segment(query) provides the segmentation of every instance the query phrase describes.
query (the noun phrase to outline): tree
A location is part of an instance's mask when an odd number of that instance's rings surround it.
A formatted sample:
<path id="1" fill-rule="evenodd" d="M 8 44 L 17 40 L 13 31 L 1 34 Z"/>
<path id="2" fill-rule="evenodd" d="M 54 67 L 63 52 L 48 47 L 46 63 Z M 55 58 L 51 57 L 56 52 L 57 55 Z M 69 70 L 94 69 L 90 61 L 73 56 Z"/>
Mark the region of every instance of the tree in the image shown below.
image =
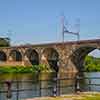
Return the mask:
<path id="1" fill-rule="evenodd" d="M 8 38 L 0 38 L 0 47 L 6 47 L 10 46 L 10 39 Z"/>
<path id="2" fill-rule="evenodd" d="M 96 58 L 92 56 L 86 56 L 85 61 L 85 70 L 89 72 L 96 71 L 100 71 L 100 58 Z"/>

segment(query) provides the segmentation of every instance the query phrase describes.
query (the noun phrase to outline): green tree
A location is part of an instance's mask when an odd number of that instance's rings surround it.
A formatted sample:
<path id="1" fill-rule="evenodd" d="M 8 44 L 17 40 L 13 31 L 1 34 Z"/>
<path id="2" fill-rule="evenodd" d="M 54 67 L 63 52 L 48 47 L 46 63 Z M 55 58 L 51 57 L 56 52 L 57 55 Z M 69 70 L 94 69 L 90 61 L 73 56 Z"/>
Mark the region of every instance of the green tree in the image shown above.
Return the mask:
<path id="1" fill-rule="evenodd" d="M 8 38 L 0 38 L 0 47 L 3 47 L 10 46 L 10 39 Z"/>
<path id="2" fill-rule="evenodd" d="M 100 58 L 96 58 L 92 56 L 86 56 L 85 61 L 85 70 L 89 72 L 94 71 L 100 71 Z"/>

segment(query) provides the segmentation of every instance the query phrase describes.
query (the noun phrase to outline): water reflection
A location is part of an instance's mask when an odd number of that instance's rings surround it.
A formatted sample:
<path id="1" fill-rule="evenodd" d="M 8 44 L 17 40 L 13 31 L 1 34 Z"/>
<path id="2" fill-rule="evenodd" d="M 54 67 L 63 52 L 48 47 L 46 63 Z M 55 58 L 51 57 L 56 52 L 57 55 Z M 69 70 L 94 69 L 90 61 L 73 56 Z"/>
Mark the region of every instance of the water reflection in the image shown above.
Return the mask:
<path id="1" fill-rule="evenodd" d="M 12 96 L 11 100 L 18 100 L 24 98 L 22 99 L 27 98 L 29 98 L 41 96 L 52 96 L 53 94 L 53 88 L 54 84 L 53 80 L 55 76 L 55 73 L 43 73 L 39 74 L 1 74 L 0 76 L 0 91 L 4 91 L 3 92 L 7 90 L 7 85 L 5 83 L 1 83 L 3 81 L 10 81 L 12 83 L 11 88 L 12 92 Z M 75 77 L 76 73 L 62 73 L 60 77 L 57 78 L 71 78 L 70 80 L 68 79 L 57 80 L 57 95 L 72 93 L 74 92 L 75 88 L 74 89 L 75 83 Z M 100 91 L 100 86 L 97 86 L 99 87 L 84 85 L 88 83 L 88 80 L 85 79 L 80 82 L 81 84 L 81 88 L 83 91 L 85 86 L 85 90 L 92 89 L 90 90 L 96 91 Z M 98 77 L 96 76 L 100 77 L 100 73 L 84 73 L 83 75 L 87 77 Z M 0 100 L 7 100 L 7 94 L 6 92 L 4 93 L 0 93 Z M 95 80 L 91 80 L 91 83 L 96 84 L 94 83 L 99 84 L 100 84 L 100 80 L 93 79 Z M 16 91 L 19 90 L 20 90 L 20 92 Z M 43 81 L 40 81 L 41 80 Z M 19 82 L 16 82 L 17 81 Z"/>
<path id="2" fill-rule="evenodd" d="M 55 73 L 43 73 L 41 74 L 33 74 L 35 75 L 31 74 L 1 74 L 0 81 L 10 81 L 12 83 L 11 88 L 12 92 L 13 90 L 12 95 L 12 100 L 16 100 L 16 98 L 29 98 L 39 96 L 52 96 L 53 94 L 53 87 L 54 83 L 53 82 L 53 78 L 55 77 Z M 59 81 L 58 79 L 57 84 L 61 84 L 58 86 L 56 87 L 58 87 L 57 90 L 58 92 L 59 90 L 60 94 L 64 94 L 68 92 L 73 90 L 72 87 L 67 87 L 69 84 L 70 86 L 72 82 L 73 84 L 72 80 L 61 80 Z M 4 82 L 4 84 L 0 84 L 0 91 L 5 91 L 7 90 L 7 86 Z M 8 93 L 0 93 L 0 100 L 6 100 L 7 94 Z M 67 77 L 72 78 L 73 76 L 72 74 L 68 75 L 70 74 L 64 74 L 63 72 L 63 75 Z M 22 90 L 19 92 L 17 92 L 17 88 L 18 89 Z M 15 81 L 20 81 L 16 83 Z M 61 87 L 60 89 L 58 88 Z M 43 81 L 40 81 L 41 80 Z M 66 89 L 65 87 L 66 86 Z"/>
<path id="3" fill-rule="evenodd" d="M 33 90 L 31 89 L 38 90 L 38 85 L 39 87 L 37 80 L 38 79 L 37 76 L 39 75 L 35 74 L 36 75 L 30 74 L 1 74 L 0 81 L 3 82 L 4 80 L 4 83 L 1 83 L 0 86 L 0 91 L 5 92 L 6 92 L 8 87 L 7 86 L 5 82 L 7 81 L 11 82 L 11 90 L 13 91 L 12 94 L 12 99 L 10 100 L 16 100 L 17 97 L 18 99 L 19 100 L 19 98 L 26 98 L 36 96 L 36 92 L 35 91 L 31 91 Z M 7 93 L 0 93 L 0 100 L 7 100 Z M 17 89 L 18 91 L 19 89 L 23 91 L 17 92 Z M 34 81 L 34 85 L 32 81 L 29 80 L 33 80 Z M 31 82 L 28 82 L 29 81 Z M 25 90 L 27 91 L 24 91 Z"/>
<path id="4" fill-rule="evenodd" d="M 85 89 L 91 91 L 96 91 L 100 92 L 100 72 L 90 72 L 88 73 L 84 73 L 84 76 L 89 78 L 91 79 L 87 79 L 83 80 L 85 81 Z M 87 84 L 91 84 L 92 85 L 87 85 Z"/>

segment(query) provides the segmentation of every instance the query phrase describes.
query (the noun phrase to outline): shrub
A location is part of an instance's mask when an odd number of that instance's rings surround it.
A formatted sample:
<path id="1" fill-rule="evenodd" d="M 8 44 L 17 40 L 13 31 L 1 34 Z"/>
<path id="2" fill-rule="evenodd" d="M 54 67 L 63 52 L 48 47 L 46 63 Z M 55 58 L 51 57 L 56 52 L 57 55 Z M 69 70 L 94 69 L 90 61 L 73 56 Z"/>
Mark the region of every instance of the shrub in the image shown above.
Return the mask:
<path id="1" fill-rule="evenodd" d="M 48 66 L 44 65 L 41 64 L 41 65 L 25 66 L 1 66 L 0 69 L 0 73 L 29 73 L 42 72 L 50 72 L 54 70 L 51 70 Z"/>

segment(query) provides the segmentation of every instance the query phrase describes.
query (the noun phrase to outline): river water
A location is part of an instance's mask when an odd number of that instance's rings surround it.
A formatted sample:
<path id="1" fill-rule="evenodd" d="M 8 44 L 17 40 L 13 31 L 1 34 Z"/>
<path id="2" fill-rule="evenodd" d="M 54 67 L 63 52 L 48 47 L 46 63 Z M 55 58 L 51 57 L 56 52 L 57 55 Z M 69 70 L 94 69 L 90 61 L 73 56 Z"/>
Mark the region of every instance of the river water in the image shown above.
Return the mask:
<path id="1" fill-rule="evenodd" d="M 37 74 L 1 74 L 0 77 L 0 91 L 4 93 L 0 93 L 0 100 L 7 100 L 7 92 L 6 92 L 8 88 L 7 82 L 10 82 L 11 87 L 10 89 L 12 90 L 11 95 L 11 99 L 9 100 L 18 100 L 24 98 L 22 99 L 26 98 L 29 98 L 43 96 L 52 96 L 53 94 L 54 88 L 53 88 L 56 82 L 52 80 L 55 76 L 55 74 L 51 73 L 47 74 L 49 73 L 43 73 L 39 75 Z M 89 90 L 90 91 L 100 91 L 100 86 L 90 85 L 86 85 L 89 84 L 100 84 L 100 72 L 93 72 L 89 73 L 83 73 L 85 77 L 91 78 L 93 77 L 97 77 L 97 79 L 92 79 L 86 80 L 88 79 L 82 80 L 82 83 L 85 83 L 81 86 L 83 86 L 86 88 L 83 90 L 87 91 Z M 71 80 L 66 79 L 68 80 L 63 80 L 57 81 L 58 86 L 57 90 L 57 92 L 58 90 L 57 95 L 72 93 L 74 92 L 74 83 L 75 81 L 71 79 Z M 74 79 L 75 75 L 74 73 L 69 73 L 71 74 L 68 74 L 67 78 L 71 78 L 73 77 Z M 16 91 L 19 90 L 20 90 L 20 92 Z M 44 81 L 39 81 L 42 80 Z M 14 82 L 17 81 L 19 82 Z M 46 80 L 48 81 L 45 81 Z"/>

